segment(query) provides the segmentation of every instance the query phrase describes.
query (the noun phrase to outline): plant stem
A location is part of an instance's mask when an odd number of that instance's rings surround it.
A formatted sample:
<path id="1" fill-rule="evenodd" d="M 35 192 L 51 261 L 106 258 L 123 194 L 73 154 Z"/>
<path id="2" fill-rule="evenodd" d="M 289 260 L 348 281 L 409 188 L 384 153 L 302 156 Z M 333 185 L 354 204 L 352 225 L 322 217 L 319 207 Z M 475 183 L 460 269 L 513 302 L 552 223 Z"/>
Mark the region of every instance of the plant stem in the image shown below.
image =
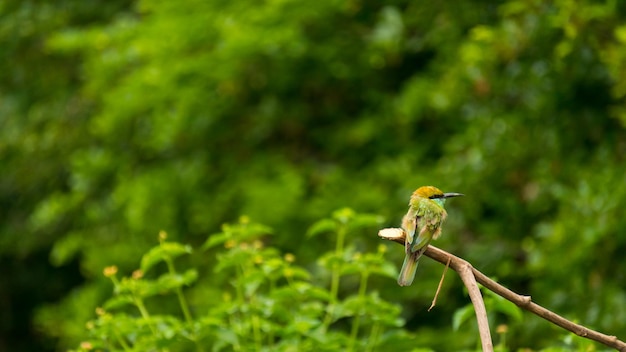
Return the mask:
<path id="1" fill-rule="evenodd" d="M 244 321 L 248 320 L 248 316 L 242 311 L 249 307 L 246 301 L 246 296 L 244 291 L 244 287 L 243 278 L 245 273 L 247 269 L 244 265 L 244 263 L 240 263 L 242 264 L 237 266 L 237 276 L 235 280 L 236 298 L 238 310 L 237 311 L 239 318 L 238 324 L 233 326 L 237 326 L 236 331 L 241 338 L 245 341 L 248 336 L 250 336 L 250 331 L 244 331 L 245 327 Z M 238 350 L 242 349 L 238 342 L 236 346 L 237 351 Z M 253 335 L 255 331 L 251 331 Z M 253 324 L 247 324 L 251 326 Z"/>
<path id="2" fill-rule="evenodd" d="M 175 292 L 179 301 L 180 306 L 184 316 L 187 322 L 191 325 L 193 324 L 193 320 L 189 310 L 188 305 L 180 287 L 175 288 Z M 173 262 L 170 257 L 165 259 L 167 264 L 170 275 L 176 275 L 177 273 L 174 266 Z"/>
<path id="3" fill-rule="evenodd" d="M 380 324 L 379 322 L 375 322 L 372 326 L 371 330 L 366 347 L 366 352 L 373 351 L 376 345 L 380 332 Z"/>
<path id="4" fill-rule="evenodd" d="M 268 341 L 268 345 L 270 350 L 274 350 L 274 329 L 270 328 L 267 334 Z M 270 277 L 269 292 L 269 296 L 272 298 L 276 287 L 276 280 L 271 278 Z"/>
<path id="5" fill-rule="evenodd" d="M 148 325 L 155 336 L 157 336 L 157 332 L 152 324 L 150 315 L 144 305 L 143 300 L 139 297 L 135 296 L 134 298 L 134 302 L 143 318 L 147 321 Z"/>
<path id="6" fill-rule="evenodd" d="M 117 340 L 122 347 L 124 351 L 130 352 L 132 350 L 116 329 L 113 329 L 113 332 Z"/>
<path id="7" fill-rule="evenodd" d="M 256 350 L 260 352 L 262 349 L 262 338 L 260 332 L 260 325 L 259 318 L 257 314 L 254 314 L 251 319 L 252 320 L 253 336 L 255 341 L 256 349 Z"/>
<path id="8" fill-rule="evenodd" d="M 357 310 L 357 312 L 352 325 L 350 339 L 350 345 L 348 351 L 353 351 L 357 341 L 358 333 L 360 326 L 361 312 Z M 366 288 L 367 290 L 367 283 L 369 274 L 368 270 L 362 273 L 360 283 L 358 295 L 358 301 L 363 302 L 365 298 Z"/>
<path id="9" fill-rule="evenodd" d="M 197 340 L 196 334 L 193 325 L 193 319 L 190 312 L 189 308 L 181 287 L 176 287 L 175 292 L 177 296 L 181 309 L 186 320 L 189 325 L 190 330 L 192 330 L 192 334 L 194 343 L 196 344 L 196 348 L 198 352 L 202 352 L 203 348 L 202 347 Z M 168 270 L 171 275 L 176 275 L 177 273 L 173 262 L 171 258 L 168 257 L 164 258 L 168 268 Z"/>
<path id="10" fill-rule="evenodd" d="M 326 332 L 333 320 L 333 319 L 338 293 L 340 278 L 340 265 L 339 261 L 343 254 L 343 249 L 346 232 L 346 226 L 340 226 L 337 232 L 337 237 L 335 253 L 335 260 L 332 267 L 329 308 L 328 307 L 326 316 L 323 323 L 323 328 Z"/>
<path id="11" fill-rule="evenodd" d="M 228 319 L 229 326 L 232 327 L 233 330 L 236 330 L 237 326 L 237 322 L 235 320 L 234 315 L 230 315 Z M 241 349 L 241 348 L 238 337 L 232 347 L 234 351 L 240 351 Z"/>

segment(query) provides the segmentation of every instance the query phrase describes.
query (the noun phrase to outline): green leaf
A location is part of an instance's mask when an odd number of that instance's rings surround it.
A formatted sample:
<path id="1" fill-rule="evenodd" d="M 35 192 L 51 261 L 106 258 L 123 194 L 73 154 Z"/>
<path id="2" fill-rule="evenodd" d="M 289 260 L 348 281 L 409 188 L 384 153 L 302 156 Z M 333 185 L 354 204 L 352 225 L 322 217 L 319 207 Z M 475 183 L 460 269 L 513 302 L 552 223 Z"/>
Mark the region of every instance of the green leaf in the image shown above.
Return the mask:
<path id="1" fill-rule="evenodd" d="M 247 297 L 254 295 L 261 286 L 265 281 L 263 276 L 256 273 L 252 273 L 250 272 L 245 274 L 242 278 L 240 282 L 242 282 L 241 286 L 243 287 L 245 293 Z"/>
<path id="2" fill-rule="evenodd" d="M 172 259 L 184 254 L 188 254 L 192 252 L 192 247 L 189 245 L 185 245 L 175 242 L 164 242 L 160 244 L 163 251 L 163 254 L 167 256 Z"/>
<path id="3" fill-rule="evenodd" d="M 306 234 L 307 237 L 313 237 L 319 234 L 327 232 L 333 232 L 337 230 L 337 224 L 335 220 L 329 219 L 323 219 L 314 223 L 308 230 Z"/>
<path id="4" fill-rule="evenodd" d="M 167 339 L 173 339 L 177 335 L 182 333 L 184 325 L 179 319 L 173 316 L 169 315 L 152 315 L 150 318 L 150 324 L 156 328 L 160 337 Z"/>
<path id="5" fill-rule="evenodd" d="M 197 280 L 198 276 L 198 271 L 193 268 L 188 270 L 182 275 L 183 277 L 183 284 L 187 286 L 191 285 L 193 283 Z"/>
<path id="6" fill-rule="evenodd" d="M 50 262 L 55 266 L 60 266 L 66 264 L 70 260 L 75 257 L 76 253 L 81 249 L 84 242 L 83 238 L 84 238 L 83 234 L 79 232 L 73 232 L 66 235 L 66 236 L 55 242 L 50 253 Z"/>
<path id="7" fill-rule="evenodd" d="M 170 291 L 175 288 L 183 286 L 183 280 L 181 275 L 167 273 L 160 276 L 157 281 L 158 286 L 162 292 Z"/>
<path id="8" fill-rule="evenodd" d="M 381 336 L 375 350 L 378 351 L 396 351 L 419 352 L 434 352 L 434 350 L 428 348 L 420 347 L 415 347 L 415 335 L 410 334 L 405 330 L 398 329 L 394 329 L 386 333 Z"/>
<path id="9" fill-rule="evenodd" d="M 103 308 L 107 310 L 119 308 L 124 306 L 133 305 L 133 300 L 132 295 L 128 294 L 119 294 L 121 295 L 116 295 L 109 299 L 103 304 Z"/>
<path id="10" fill-rule="evenodd" d="M 154 247 L 145 254 L 143 256 L 141 260 L 141 270 L 145 273 L 152 267 L 159 262 L 163 261 L 167 258 L 173 259 L 183 254 L 192 253 L 192 248 L 188 245 L 183 245 L 179 243 L 173 242 L 164 242 L 159 245 Z"/>
<path id="11" fill-rule="evenodd" d="M 335 316 L 337 319 L 357 315 L 358 313 L 362 313 L 362 309 L 364 308 L 365 301 L 354 295 L 349 297 L 338 303 L 336 307 Z"/>
<path id="12" fill-rule="evenodd" d="M 452 326 L 454 331 L 458 331 L 458 330 L 463 323 L 468 320 L 474 315 L 474 311 L 473 306 L 469 304 L 455 311 L 453 318 Z"/>
<path id="13" fill-rule="evenodd" d="M 223 233 L 217 233 L 210 235 L 203 245 L 202 248 L 204 250 L 211 248 L 224 243 L 230 238 L 229 234 L 225 233 L 221 232 Z"/>
<path id="14" fill-rule="evenodd" d="M 339 222 L 343 224 L 347 224 L 352 221 L 354 217 L 357 214 L 350 208 L 343 208 L 333 212 L 332 217 Z"/>
<path id="15" fill-rule="evenodd" d="M 330 301 L 331 297 L 330 292 L 323 288 L 315 286 L 310 283 L 306 282 L 299 281 L 287 286 L 278 288 L 272 292 L 272 297 L 274 297 L 278 300 L 287 300 L 292 301 L 296 297 L 306 297 L 310 300 L 318 300 L 326 302 Z"/>
<path id="16" fill-rule="evenodd" d="M 385 262 L 380 265 L 372 268 L 372 273 L 374 273 L 383 276 L 395 279 L 399 274 L 399 271 L 395 264 L 389 263 L 390 262 Z"/>
<path id="17" fill-rule="evenodd" d="M 163 251 L 160 246 L 156 246 L 143 255 L 140 266 L 141 270 L 145 273 L 153 266 L 159 262 L 164 260 Z"/>
<path id="18" fill-rule="evenodd" d="M 302 268 L 298 267 L 291 266 L 286 268 L 283 271 L 283 276 L 303 280 L 310 280 L 311 276 L 311 274 L 306 270 Z"/>
<path id="19" fill-rule="evenodd" d="M 337 265 L 342 266 L 348 262 L 347 258 L 344 257 L 346 256 L 339 256 L 334 252 L 327 252 L 317 259 L 317 263 L 321 266 L 326 268 L 330 270 L 332 270 L 336 264 Z"/>
<path id="20" fill-rule="evenodd" d="M 498 295 L 488 290 L 481 290 L 486 293 L 487 299 L 485 299 L 485 304 L 488 310 L 493 309 L 499 312 L 504 314 L 510 318 L 517 322 L 521 322 L 523 319 L 523 314 L 521 309 L 513 303 Z"/>
<path id="21" fill-rule="evenodd" d="M 183 274 L 174 274 L 168 273 L 164 274 L 159 277 L 157 282 L 160 289 L 168 291 L 177 288 L 184 286 L 187 286 L 196 281 L 198 274 L 196 269 L 189 269 Z"/>
<path id="22" fill-rule="evenodd" d="M 346 275 L 357 274 L 361 273 L 364 269 L 364 264 L 365 263 L 352 261 L 353 262 L 347 262 L 340 266 L 340 270 L 339 271 L 341 275 Z"/>
<path id="23" fill-rule="evenodd" d="M 269 235 L 273 233 L 273 228 L 261 224 L 255 223 L 251 223 L 246 225 L 241 225 L 241 231 L 245 234 L 244 239 L 257 238 L 264 235 Z"/>
<path id="24" fill-rule="evenodd" d="M 228 346 L 239 346 L 239 340 L 237 334 L 233 330 L 225 328 L 226 327 L 222 327 L 217 330 L 216 335 L 216 342 L 213 347 L 213 351 L 219 351 Z"/>
<path id="25" fill-rule="evenodd" d="M 234 247 L 236 248 L 231 249 L 224 253 L 218 253 L 217 257 L 219 262 L 213 268 L 214 272 L 220 272 L 226 269 L 240 266 L 244 263 L 248 263 L 252 260 L 250 252 L 242 249 L 238 247 Z"/>
<path id="26" fill-rule="evenodd" d="M 372 227 L 381 226 L 384 222 L 384 217 L 374 214 L 357 214 L 354 218 L 350 223 L 350 227 L 353 229 Z"/>

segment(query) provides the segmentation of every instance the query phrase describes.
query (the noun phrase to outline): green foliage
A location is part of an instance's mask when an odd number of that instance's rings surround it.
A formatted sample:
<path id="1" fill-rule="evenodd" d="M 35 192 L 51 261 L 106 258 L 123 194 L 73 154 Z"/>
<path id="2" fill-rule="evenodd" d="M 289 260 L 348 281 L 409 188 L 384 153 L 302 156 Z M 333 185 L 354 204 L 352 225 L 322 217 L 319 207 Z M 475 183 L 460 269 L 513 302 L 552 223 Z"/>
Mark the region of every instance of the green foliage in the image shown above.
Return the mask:
<path id="1" fill-rule="evenodd" d="M 362 268 L 344 263 L 353 254 L 378 253 L 376 235 L 350 236 L 357 221 L 376 223 L 377 217 L 359 218 L 345 210 L 315 224 L 306 235 L 303 229 L 341 206 L 378 214 L 390 220 L 383 226 L 397 226 L 412 189 L 429 184 L 468 195 L 452 205 L 439 244 L 519 293 L 532 295 L 541 305 L 612 335 L 626 331 L 626 292 L 625 231 L 626 183 L 626 7 L 622 1 L 523 0 L 431 2 L 395 1 L 199 1 L 109 0 L 5 1 L 0 6 L 0 165 L 0 205 L 0 264 L 10 263 L 12 277 L 27 267 L 30 273 L 0 288 L 0 310 L 7 311 L 18 301 L 28 306 L 6 316 L 23 324 L 1 329 L 0 345 L 31 340 L 16 333 L 34 326 L 48 349 L 75 346 L 92 311 L 108 296 L 108 286 L 98 273 L 113 262 L 125 273 L 139 265 L 150 275 L 163 270 L 163 282 L 177 301 L 183 284 L 194 280 L 196 273 L 170 273 L 174 260 L 197 270 L 198 281 L 189 290 L 193 304 L 203 296 L 218 299 L 231 288 L 225 274 L 236 267 L 225 257 L 203 256 L 182 246 L 178 257 L 159 246 L 139 264 L 153 246 L 153 234 L 166 228 L 172 242 L 213 251 L 240 234 L 237 226 L 206 238 L 221 225 L 245 213 L 278 230 L 266 248 L 295 255 L 304 269 L 297 279 L 314 285 L 328 279 L 335 314 L 354 313 L 354 306 L 342 307 L 337 303 L 359 291 L 351 273 Z M 440 273 L 421 262 L 417 288 L 399 290 L 386 276 L 368 277 L 368 285 L 389 303 L 402 304 L 402 315 L 417 344 L 437 350 L 457 350 L 474 346 L 476 337 L 465 329 L 450 330 L 450 317 L 466 304 L 458 281 L 442 289 L 438 311 L 424 315 Z M 508 348 L 548 348 L 562 337 L 535 318 L 519 322 L 506 321 L 515 332 L 507 337 Z M 389 251 L 388 259 L 398 266 L 402 251 Z M 260 228 L 246 232 L 253 238 L 269 231 Z M 346 273 L 347 285 L 332 284 Z M 327 326 L 343 324 L 325 316 Z M 210 276 L 201 268 L 221 268 Z M 239 338 L 227 331 L 224 338 Z"/>
<path id="2" fill-rule="evenodd" d="M 196 317 L 192 317 L 182 288 L 191 286 L 198 278 L 198 269 L 190 269 L 180 275 L 174 265 L 174 258 L 192 253 L 189 246 L 167 241 L 164 231 L 159 234 L 161 243 L 147 252 L 141 260 L 141 268 L 128 277 L 118 278 L 117 267 L 106 267 L 104 273 L 114 283 L 114 295 L 96 310 L 98 318 L 87 323 L 90 339 L 82 342 L 78 350 L 85 351 L 95 349 L 136 351 L 159 350 L 247 350 L 296 351 L 319 350 L 324 351 L 347 350 L 370 351 L 384 349 L 397 349 L 412 344 L 411 337 L 402 330 L 403 320 L 400 316 L 400 307 L 381 298 L 378 292 L 367 288 L 371 274 L 394 278 L 398 273 L 384 257 L 386 246 L 380 245 L 375 253 L 362 253 L 355 250 L 354 246 L 341 244 L 347 235 L 354 236 L 380 222 L 378 217 L 358 214 L 349 209 L 343 209 L 334 213 L 332 218 L 320 221 L 336 223 L 336 228 L 332 233 L 337 243 L 335 251 L 322 255 L 319 266 L 331 273 L 330 289 L 326 283 L 315 284 L 307 270 L 294 264 L 296 258 L 292 253 L 282 254 L 275 248 L 266 246 L 266 237 L 271 232 L 268 227 L 251 222 L 244 216 L 239 223 L 223 225 L 223 232 L 210 236 L 207 243 L 223 244 L 222 248 L 206 248 L 217 255 L 217 262 L 212 272 L 225 278 L 230 289 L 222 291 L 221 299 L 204 303 L 194 309 Z M 169 312 L 159 308 L 147 309 L 147 302 L 169 294 L 179 295 L 180 312 Z M 343 278 L 358 277 L 357 294 L 341 297 L 337 294 Z M 168 271 L 150 280 L 146 275 L 159 262 L 166 262 Z M 209 276 L 199 278 L 216 284 Z"/>
<path id="3" fill-rule="evenodd" d="M 517 323 L 521 323 L 523 318 L 521 309 L 519 308 L 513 303 L 488 290 L 480 290 L 483 293 L 485 306 L 487 310 L 490 323 L 495 326 L 495 324 L 506 324 L 510 322 Z M 474 311 L 472 303 L 467 305 L 457 310 L 453 317 L 452 325 L 454 330 L 458 330 L 465 323 L 474 319 Z M 504 322 L 500 322 L 496 317 L 498 315 L 502 315 L 507 318 Z"/>

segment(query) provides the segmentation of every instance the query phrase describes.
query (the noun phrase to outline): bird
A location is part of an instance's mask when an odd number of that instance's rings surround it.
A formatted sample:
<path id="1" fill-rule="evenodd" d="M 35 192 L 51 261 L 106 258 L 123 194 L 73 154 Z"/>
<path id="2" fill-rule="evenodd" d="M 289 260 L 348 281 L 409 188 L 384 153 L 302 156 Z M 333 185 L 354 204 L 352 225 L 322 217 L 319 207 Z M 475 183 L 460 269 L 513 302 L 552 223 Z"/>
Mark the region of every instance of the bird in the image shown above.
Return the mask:
<path id="1" fill-rule="evenodd" d="M 415 277 L 419 259 L 425 251 L 431 241 L 438 238 L 441 234 L 443 221 L 446 219 L 447 215 L 444 205 L 447 198 L 462 196 L 464 195 L 460 193 L 445 193 L 433 186 L 422 186 L 413 192 L 409 202 L 409 208 L 402 221 L 402 228 L 406 234 L 405 239 L 405 258 L 397 281 L 400 286 L 407 286 L 411 285 Z"/>

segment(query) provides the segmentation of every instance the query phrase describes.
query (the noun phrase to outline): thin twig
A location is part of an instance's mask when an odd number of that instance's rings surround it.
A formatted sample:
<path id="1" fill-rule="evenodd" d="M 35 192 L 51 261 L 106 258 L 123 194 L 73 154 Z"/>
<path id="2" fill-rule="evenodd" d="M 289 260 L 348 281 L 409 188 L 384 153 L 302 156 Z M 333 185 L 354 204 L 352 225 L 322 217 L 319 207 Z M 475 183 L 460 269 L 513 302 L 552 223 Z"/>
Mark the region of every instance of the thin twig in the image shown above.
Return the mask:
<path id="1" fill-rule="evenodd" d="M 561 316 L 533 302 L 530 296 L 519 295 L 494 281 L 476 269 L 472 267 L 470 263 L 445 251 L 431 245 L 430 244 L 424 254 L 432 259 L 444 264 L 450 261 L 450 267 L 460 274 L 458 269 L 464 267 L 470 268 L 476 281 L 480 283 L 487 289 L 512 302 L 518 306 L 564 329 L 574 333 L 579 336 L 590 339 L 622 352 L 626 352 L 626 342 L 620 340 L 615 336 L 607 335 L 572 322 Z M 388 237 L 382 236 L 381 237 L 398 243 L 404 245 L 404 240 L 403 236 Z"/>
<path id="2" fill-rule="evenodd" d="M 428 310 L 430 313 L 431 309 L 435 307 L 437 299 L 441 289 L 442 285 L 444 281 L 447 270 L 449 268 L 450 260 L 448 260 L 443 272 L 439 283 L 434 297 L 430 307 L 429 306 Z"/>

